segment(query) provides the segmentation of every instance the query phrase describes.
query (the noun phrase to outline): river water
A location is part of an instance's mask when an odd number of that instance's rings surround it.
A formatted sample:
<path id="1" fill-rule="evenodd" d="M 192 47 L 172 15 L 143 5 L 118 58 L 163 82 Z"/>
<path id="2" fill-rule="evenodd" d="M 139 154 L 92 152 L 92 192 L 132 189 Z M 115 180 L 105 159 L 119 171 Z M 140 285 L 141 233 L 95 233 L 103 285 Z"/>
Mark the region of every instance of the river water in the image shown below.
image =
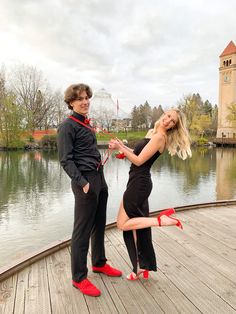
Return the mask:
<path id="1" fill-rule="evenodd" d="M 19 258 L 59 239 L 63 239 L 71 235 L 73 219 L 73 196 L 70 186 L 70 180 L 59 165 L 57 152 L 43 152 L 39 151 L 29 152 L 16 151 L 14 152 L 0 152 L 0 267 L 15 261 Z M 183 161 L 175 157 L 170 157 L 166 152 L 154 164 L 152 170 L 153 189 L 150 198 L 150 211 L 169 207 L 236 198 L 236 148 L 199 148 L 193 150 L 193 158 Z M 127 182 L 130 163 L 126 160 L 119 160 L 112 156 L 106 164 L 104 170 L 109 189 L 109 196 L 107 216 L 107 222 L 115 221 L 119 204 Z"/>

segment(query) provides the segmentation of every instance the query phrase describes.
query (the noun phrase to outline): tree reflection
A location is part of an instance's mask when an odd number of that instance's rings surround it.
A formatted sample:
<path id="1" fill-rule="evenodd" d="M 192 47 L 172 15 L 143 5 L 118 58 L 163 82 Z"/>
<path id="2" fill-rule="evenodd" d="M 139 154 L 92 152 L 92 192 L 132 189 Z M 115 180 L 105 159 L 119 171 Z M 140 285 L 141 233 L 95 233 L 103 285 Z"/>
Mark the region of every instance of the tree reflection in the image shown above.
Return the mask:
<path id="1" fill-rule="evenodd" d="M 57 154 L 56 152 L 44 152 L 34 151 L 30 152 L 14 151 L 9 152 L 0 152 L 0 175 L 1 179 L 0 184 L 0 214 L 4 212 L 4 215 L 6 215 L 7 204 L 17 203 L 22 202 L 26 202 L 25 211 L 27 211 L 27 203 L 33 205 L 27 214 L 27 215 L 34 216 L 45 210 L 49 210 L 43 204 L 39 204 L 42 206 L 37 206 L 37 202 L 39 202 L 39 196 L 47 192 L 60 194 L 62 190 L 64 191 L 66 186 L 70 187 L 67 179 L 65 175 L 60 175 L 63 171 L 59 164 Z"/>
<path id="2" fill-rule="evenodd" d="M 175 156 L 171 157 L 167 152 L 160 156 L 161 160 L 157 160 L 153 166 L 153 171 L 161 172 L 168 172 L 172 176 L 182 176 L 184 184 L 183 186 L 183 190 L 191 191 L 196 189 L 196 186 L 198 186 L 200 181 L 208 178 L 208 176 L 215 172 L 216 166 L 216 151 L 213 149 L 209 149 L 205 147 L 200 147 L 202 148 L 197 148 L 192 151 L 192 158 L 186 160 L 182 160 Z"/>
<path id="3" fill-rule="evenodd" d="M 47 151 L 33 151 L 29 152 L 17 151 L 0 152 L 0 219 L 8 219 L 9 211 L 11 206 L 21 207 L 20 219 L 32 219 L 37 221 L 38 217 L 43 215 L 45 211 L 52 210 L 54 200 L 59 202 L 60 206 L 63 200 L 73 197 L 70 188 L 70 179 L 59 165 L 57 152 Z M 179 178 L 182 180 L 177 180 L 179 201 L 186 195 L 194 195 L 201 199 L 200 188 L 207 192 L 203 187 L 211 181 L 215 186 L 210 187 L 211 193 L 216 191 L 216 199 L 229 199 L 235 197 L 236 185 L 236 149 L 216 148 L 210 149 L 205 147 L 193 149 L 193 157 L 184 161 L 176 157 L 172 157 L 167 153 L 163 154 L 153 165 L 152 172 L 158 174 L 158 183 L 167 184 L 171 178 Z M 109 189 L 109 210 L 116 209 L 125 189 L 127 183 L 130 164 L 128 160 L 118 160 L 113 155 L 105 165 L 105 173 Z M 160 181 L 159 173 L 165 177 L 165 181 Z M 156 178 L 154 174 L 153 179 L 154 186 Z"/>

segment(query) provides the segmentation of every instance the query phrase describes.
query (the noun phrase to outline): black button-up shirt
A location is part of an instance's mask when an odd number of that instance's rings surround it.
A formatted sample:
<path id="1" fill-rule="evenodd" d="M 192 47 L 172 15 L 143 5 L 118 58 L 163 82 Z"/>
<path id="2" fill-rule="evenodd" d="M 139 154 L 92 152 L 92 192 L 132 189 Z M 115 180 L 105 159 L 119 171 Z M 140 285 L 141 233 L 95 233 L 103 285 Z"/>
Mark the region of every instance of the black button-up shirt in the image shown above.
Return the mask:
<path id="1" fill-rule="evenodd" d="M 83 188 L 88 182 L 83 176 L 83 172 L 92 171 L 96 170 L 101 160 L 101 156 L 98 150 L 96 137 L 94 132 L 88 128 L 71 119 L 72 118 L 68 118 L 63 122 L 61 123 L 58 129 L 58 136 L 57 140 L 60 164 L 72 180 L 76 181 Z M 84 123 L 85 117 L 77 113 L 73 112 L 74 117 Z"/>

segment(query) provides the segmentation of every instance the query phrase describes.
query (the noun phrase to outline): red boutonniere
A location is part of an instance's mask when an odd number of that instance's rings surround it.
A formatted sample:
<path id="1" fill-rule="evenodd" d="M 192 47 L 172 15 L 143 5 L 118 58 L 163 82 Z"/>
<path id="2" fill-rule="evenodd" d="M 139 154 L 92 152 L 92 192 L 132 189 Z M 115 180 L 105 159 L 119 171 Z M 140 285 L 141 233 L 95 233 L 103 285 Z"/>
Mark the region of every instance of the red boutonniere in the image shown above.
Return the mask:
<path id="1" fill-rule="evenodd" d="M 86 118 L 84 121 L 85 124 L 90 124 L 91 120 L 90 118 Z"/>
<path id="2" fill-rule="evenodd" d="M 119 153 L 114 156 L 119 159 L 124 159 L 125 157 L 124 153 Z"/>

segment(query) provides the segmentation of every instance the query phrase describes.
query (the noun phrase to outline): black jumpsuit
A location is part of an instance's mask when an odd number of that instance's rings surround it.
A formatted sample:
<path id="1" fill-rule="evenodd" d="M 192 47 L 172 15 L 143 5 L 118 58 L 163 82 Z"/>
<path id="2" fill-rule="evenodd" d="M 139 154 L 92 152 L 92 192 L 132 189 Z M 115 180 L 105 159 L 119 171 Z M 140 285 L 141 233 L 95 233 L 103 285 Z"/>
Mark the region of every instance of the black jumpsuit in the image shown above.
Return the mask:
<path id="1" fill-rule="evenodd" d="M 152 189 L 152 185 L 150 169 L 155 160 L 160 156 L 160 152 L 158 150 L 150 159 L 140 166 L 136 166 L 131 164 L 127 186 L 123 196 L 123 203 L 125 211 L 129 218 L 142 217 L 149 217 L 149 209 L 148 198 Z M 138 262 L 141 269 L 156 271 L 156 258 L 152 242 L 151 227 L 148 228 L 140 229 L 136 230 L 137 240 L 137 246 L 136 248 L 132 230 L 123 232 L 123 236 L 133 267 L 133 271 L 137 273 Z M 142 150 L 149 141 L 151 139 L 144 138 L 134 147 L 134 154 L 139 155 Z"/>

